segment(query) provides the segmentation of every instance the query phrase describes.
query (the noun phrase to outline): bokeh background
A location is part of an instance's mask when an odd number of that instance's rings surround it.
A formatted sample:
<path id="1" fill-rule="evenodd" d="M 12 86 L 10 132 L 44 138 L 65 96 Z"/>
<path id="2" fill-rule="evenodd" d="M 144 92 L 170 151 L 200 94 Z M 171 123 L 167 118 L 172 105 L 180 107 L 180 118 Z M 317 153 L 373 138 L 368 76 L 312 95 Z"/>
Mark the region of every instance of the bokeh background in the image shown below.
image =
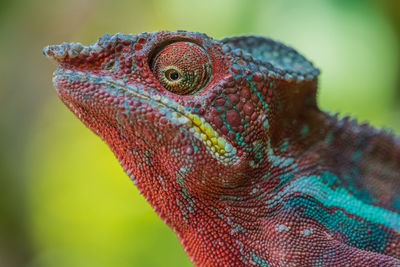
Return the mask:
<path id="1" fill-rule="evenodd" d="M 379 127 L 387 126 L 400 134 L 400 1 L 396 0 L 206 0 L 199 1 L 177 0 L 118 1 L 72 0 L 0 0 L 0 266 L 58 267 L 83 266 L 109 267 L 116 266 L 191 266 L 174 234 L 155 214 L 124 173 L 107 146 L 72 115 L 58 99 L 51 83 L 52 72 L 56 66 L 41 54 L 43 46 L 62 42 L 78 41 L 85 44 L 93 42 L 104 33 L 133 33 L 166 29 L 170 30 L 183 29 L 204 32 L 215 38 L 241 34 L 257 34 L 273 37 L 293 46 L 321 68 L 319 102 L 323 109 L 357 117 Z"/>

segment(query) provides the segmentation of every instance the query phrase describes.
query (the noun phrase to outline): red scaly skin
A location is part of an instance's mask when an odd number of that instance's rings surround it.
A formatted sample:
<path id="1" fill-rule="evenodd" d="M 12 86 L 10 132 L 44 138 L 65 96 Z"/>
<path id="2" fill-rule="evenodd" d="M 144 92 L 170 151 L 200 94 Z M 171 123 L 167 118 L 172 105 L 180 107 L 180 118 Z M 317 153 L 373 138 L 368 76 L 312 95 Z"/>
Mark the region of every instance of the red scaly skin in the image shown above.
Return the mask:
<path id="1" fill-rule="evenodd" d="M 203 34 L 180 31 L 176 32 L 161 31 L 134 35 L 104 35 L 95 44 L 85 47 L 76 43 L 45 47 L 44 53 L 59 64 L 53 80 L 60 98 L 73 113 L 108 144 L 127 173 L 156 212 L 175 232 L 192 262 L 198 266 L 400 266 L 400 194 L 400 139 L 345 118 L 341 120 L 320 111 L 316 104 L 316 94 L 318 70 L 295 50 L 266 38 L 249 36 L 228 38 L 217 41 Z"/>

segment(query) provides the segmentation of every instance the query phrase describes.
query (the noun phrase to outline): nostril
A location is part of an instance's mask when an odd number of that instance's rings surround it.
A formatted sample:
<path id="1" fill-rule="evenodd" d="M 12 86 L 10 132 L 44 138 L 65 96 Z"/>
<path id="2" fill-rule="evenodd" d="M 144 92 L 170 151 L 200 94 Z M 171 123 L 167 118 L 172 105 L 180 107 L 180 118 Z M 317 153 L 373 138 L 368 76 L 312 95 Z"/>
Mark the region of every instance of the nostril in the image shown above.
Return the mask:
<path id="1" fill-rule="evenodd" d="M 114 64 L 114 60 L 110 57 L 105 58 L 104 53 L 104 48 L 100 45 L 96 43 L 94 44 L 84 46 L 79 43 L 65 43 L 58 45 L 52 45 L 48 46 L 43 49 L 43 54 L 48 58 L 52 60 L 61 65 L 65 65 L 71 67 L 75 67 L 81 69 L 90 70 L 101 70 L 103 69 L 108 70 L 113 68 Z"/>
<path id="2" fill-rule="evenodd" d="M 49 58 L 57 61 L 59 59 L 65 57 L 66 54 L 66 50 L 67 46 L 63 44 L 61 45 L 54 45 L 46 46 L 43 50 L 43 54 L 47 57 Z"/>
<path id="3" fill-rule="evenodd" d="M 73 58 L 78 56 L 83 49 L 84 48 L 82 44 L 78 43 L 64 43 L 60 45 L 54 45 L 46 46 L 42 51 L 45 56 L 58 62 L 68 56 L 69 58 Z"/>

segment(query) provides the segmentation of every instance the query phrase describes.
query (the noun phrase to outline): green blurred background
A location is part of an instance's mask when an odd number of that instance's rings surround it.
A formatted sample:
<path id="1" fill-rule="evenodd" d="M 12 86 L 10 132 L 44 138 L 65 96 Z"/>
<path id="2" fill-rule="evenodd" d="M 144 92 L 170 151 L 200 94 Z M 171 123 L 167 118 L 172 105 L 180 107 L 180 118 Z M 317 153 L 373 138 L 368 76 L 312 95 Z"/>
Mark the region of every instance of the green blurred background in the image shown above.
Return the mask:
<path id="1" fill-rule="evenodd" d="M 191 266 L 173 232 L 158 218 L 124 173 L 107 146 L 71 114 L 58 99 L 51 83 L 52 72 L 56 66 L 41 54 L 42 46 L 63 42 L 78 41 L 85 44 L 93 42 L 104 33 L 133 33 L 166 29 L 170 30 L 183 29 L 204 32 L 215 38 L 240 34 L 256 34 L 270 36 L 293 46 L 321 68 L 319 102 L 324 109 L 336 111 L 366 120 L 379 127 L 388 126 L 400 134 L 400 41 L 400 0 L 278 0 L 274 1 L 248 0 L 213 0 L 191 1 L 184 0 L 112 1 L 74 0 L 4 1 L 0 2 L 0 260 L 0 266 L 60 267 L 69 266 Z"/>

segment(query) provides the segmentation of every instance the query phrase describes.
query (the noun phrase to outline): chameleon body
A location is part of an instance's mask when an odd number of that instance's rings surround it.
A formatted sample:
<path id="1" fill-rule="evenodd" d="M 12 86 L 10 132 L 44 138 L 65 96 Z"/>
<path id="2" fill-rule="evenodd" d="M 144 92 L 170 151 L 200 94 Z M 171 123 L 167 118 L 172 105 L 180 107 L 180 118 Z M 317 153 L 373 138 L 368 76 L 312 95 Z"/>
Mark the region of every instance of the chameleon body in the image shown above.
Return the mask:
<path id="1" fill-rule="evenodd" d="M 271 39 L 254 36 L 233 37 L 215 40 L 202 33 L 179 31 L 175 32 L 159 31 L 154 33 L 103 35 L 96 43 L 86 46 L 76 43 L 47 46 L 43 53 L 60 64 L 52 77 L 59 97 L 74 114 L 109 145 L 127 174 L 164 222 L 173 229 L 190 259 L 197 266 L 400 266 L 400 138 L 347 118 L 339 118 L 321 111 L 316 104 L 317 78 L 319 71 L 306 59 L 293 49 Z"/>

